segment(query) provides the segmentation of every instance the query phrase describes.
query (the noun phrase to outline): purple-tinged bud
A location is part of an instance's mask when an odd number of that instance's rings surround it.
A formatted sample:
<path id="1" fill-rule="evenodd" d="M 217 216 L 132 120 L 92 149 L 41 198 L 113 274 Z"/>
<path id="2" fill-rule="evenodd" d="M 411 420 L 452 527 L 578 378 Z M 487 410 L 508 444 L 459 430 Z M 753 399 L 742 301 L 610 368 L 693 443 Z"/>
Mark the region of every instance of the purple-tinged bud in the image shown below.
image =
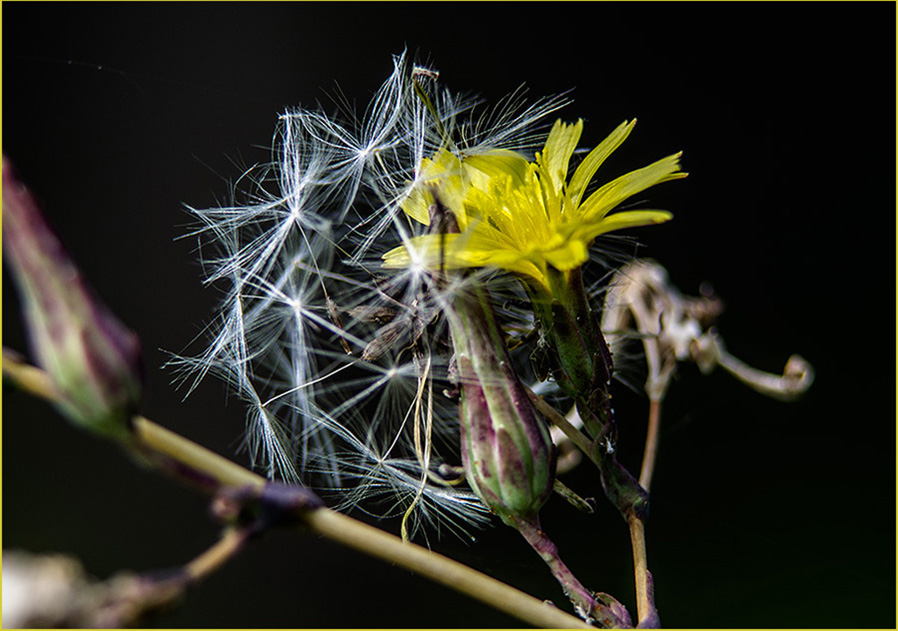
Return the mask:
<path id="1" fill-rule="evenodd" d="M 143 387 L 142 357 L 138 337 L 120 322 L 98 298 L 46 221 L 34 196 L 17 177 L 11 165 L 4 156 L 2 169 L 3 233 L 3 253 L 18 287 L 31 346 L 37 363 L 49 374 L 59 394 L 58 407 L 71 420 L 98 433 L 115 438 L 128 436 L 128 421 L 139 403 Z"/>
<path id="2" fill-rule="evenodd" d="M 556 456 L 546 420 L 538 410 L 514 370 L 502 330 L 487 289 L 477 284 L 475 278 L 456 275 L 454 279 L 461 282 L 451 289 L 450 305 L 446 312 L 455 355 L 455 374 L 459 383 L 460 435 L 462 461 L 468 483 L 481 500 L 508 525 L 517 529 L 547 564 L 581 617 L 588 621 L 596 621 L 607 627 L 632 627 L 626 608 L 610 598 L 599 599 L 581 584 L 562 561 L 555 546 L 541 529 L 538 513 L 554 489 Z M 430 230 L 437 234 L 458 233 L 458 225 L 452 213 L 442 205 L 434 193 L 434 202 L 430 209 Z M 443 270 L 433 278 L 441 286 L 445 280 Z"/>
<path id="3" fill-rule="evenodd" d="M 546 422 L 535 407 L 515 372 L 488 291 L 484 287 L 464 281 L 466 273 L 454 274 L 456 282 L 446 314 L 455 355 L 455 371 L 459 386 L 460 442 L 462 460 L 468 483 L 481 500 L 507 524 L 515 527 L 515 519 L 536 520 L 538 512 L 553 490 L 555 473 L 555 451 Z M 434 189 L 428 231 L 432 234 L 459 233 L 459 226 L 451 210 L 445 207 Z M 435 285 L 442 285 L 446 279 L 442 270 L 434 276 Z"/>
<path id="4" fill-rule="evenodd" d="M 555 470 L 555 452 L 546 421 L 536 409 L 514 370 L 488 295 L 483 288 L 464 290 L 455 298 L 453 312 L 449 317 L 461 390 L 460 411 L 462 460 L 469 484 L 486 505 L 508 524 L 514 526 L 516 518 L 533 520 L 553 490 Z"/>

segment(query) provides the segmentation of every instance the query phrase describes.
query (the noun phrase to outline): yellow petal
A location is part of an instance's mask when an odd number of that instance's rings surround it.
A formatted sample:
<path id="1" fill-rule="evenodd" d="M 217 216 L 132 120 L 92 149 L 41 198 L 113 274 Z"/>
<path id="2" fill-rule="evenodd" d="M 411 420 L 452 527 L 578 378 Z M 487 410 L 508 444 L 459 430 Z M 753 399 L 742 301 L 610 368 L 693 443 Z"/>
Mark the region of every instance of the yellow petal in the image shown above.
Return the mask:
<path id="1" fill-rule="evenodd" d="M 466 223 L 463 202 L 467 187 L 460 160 L 447 150 L 443 149 L 435 155 L 433 159 L 423 159 L 420 164 L 415 185 L 401 204 L 402 210 L 416 221 L 428 226 L 430 222 L 429 209 L 433 202 L 434 191 L 439 195 L 441 203 L 453 210 L 461 227 Z"/>
<path id="2" fill-rule="evenodd" d="M 498 268 L 512 273 L 531 277 L 546 285 L 545 275 L 539 267 L 520 252 L 512 248 L 505 247 L 477 233 L 471 232 L 466 234 L 432 235 L 423 235 L 410 239 L 407 244 L 393 249 L 382 256 L 384 268 L 409 268 L 414 265 L 430 269 Z"/>
<path id="3" fill-rule="evenodd" d="M 547 176 L 552 183 L 556 194 L 562 190 L 567 178 L 568 165 L 582 133 L 583 122 L 581 118 L 576 124 L 566 124 L 559 120 L 554 124 L 549 134 L 542 152 L 537 158 L 543 178 Z"/>
<path id="4" fill-rule="evenodd" d="M 578 206 L 589 183 L 598 169 L 609 156 L 625 141 L 635 125 L 636 118 L 629 122 L 625 121 L 619 126 L 583 159 L 571 179 L 568 189 L 574 207 Z"/>
<path id="5" fill-rule="evenodd" d="M 423 186 L 418 186 L 411 189 L 406 197 L 400 204 L 402 210 L 410 217 L 416 221 L 425 225 L 430 225 L 429 207 L 432 202 L 432 195 Z"/>
<path id="6" fill-rule="evenodd" d="M 397 269 L 406 267 L 410 265 L 411 261 L 408 251 L 405 246 L 399 246 L 387 252 L 382 255 L 383 267 L 388 268 Z"/>
<path id="7" fill-rule="evenodd" d="M 587 242 L 576 238 L 566 240 L 561 247 L 549 251 L 543 252 L 543 256 L 548 263 L 560 271 L 569 271 L 580 266 L 589 259 L 588 248 Z"/>
<path id="8" fill-rule="evenodd" d="M 518 153 L 508 150 L 497 150 L 486 153 L 477 154 L 464 158 L 463 164 L 466 174 L 470 177 L 472 185 L 481 190 L 488 191 L 488 183 L 490 179 L 498 176 L 509 177 L 515 186 L 523 184 L 528 166 L 528 161 Z"/>
<path id="9" fill-rule="evenodd" d="M 612 209 L 630 197 L 651 187 L 666 181 L 686 177 L 687 174 L 679 171 L 679 159 L 682 153 L 679 153 L 666 157 L 652 164 L 621 176 L 604 185 L 589 197 L 580 208 L 580 215 L 583 220 L 592 221 L 600 219 Z"/>
<path id="10" fill-rule="evenodd" d="M 456 242 L 461 235 L 457 234 L 431 234 L 413 237 L 404 244 L 389 251 L 382 255 L 383 266 L 387 268 L 398 268 L 409 267 L 413 265 L 431 269 L 437 269 L 442 266 L 453 268 L 466 266 L 448 264 L 459 259 L 452 254 L 464 250 Z"/>
<path id="11" fill-rule="evenodd" d="M 492 250 L 488 251 L 480 250 L 465 250 L 466 260 L 473 264 L 466 265 L 466 267 L 488 267 L 500 269 L 515 274 L 532 277 L 546 285 L 545 276 L 537 265 L 529 259 L 523 256 L 520 252 L 508 250 Z"/>
<path id="12" fill-rule="evenodd" d="M 638 211 L 625 211 L 606 216 L 599 221 L 585 226 L 576 232 L 578 237 L 589 243 L 599 235 L 623 229 L 661 223 L 670 220 L 673 216 L 671 212 L 658 210 L 640 210 Z"/>

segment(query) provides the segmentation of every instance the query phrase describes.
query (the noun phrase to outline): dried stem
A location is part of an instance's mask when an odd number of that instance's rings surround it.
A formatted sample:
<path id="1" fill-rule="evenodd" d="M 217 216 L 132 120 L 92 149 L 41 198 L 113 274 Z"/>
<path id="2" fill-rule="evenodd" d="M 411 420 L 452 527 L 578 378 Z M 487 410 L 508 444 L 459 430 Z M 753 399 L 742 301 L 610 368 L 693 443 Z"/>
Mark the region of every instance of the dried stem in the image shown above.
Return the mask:
<path id="1" fill-rule="evenodd" d="M 2 353 L 2 364 L 4 380 L 8 378 L 15 382 L 17 387 L 33 395 L 50 401 L 54 400 L 59 396 L 49 376 L 41 369 L 26 363 L 18 353 L 4 347 Z"/>
<path id="2" fill-rule="evenodd" d="M 326 508 L 302 508 L 296 518 L 313 533 L 407 569 L 469 596 L 534 626 L 548 628 L 590 628 L 585 622 L 557 608 L 455 561 L 346 516 Z M 262 490 L 269 484 L 264 478 L 189 440 L 142 417 L 136 417 L 132 423 L 138 453 L 172 473 L 211 492 L 227 489 L 243 491 L 248 488 Z M 43 398 L 53 400 L 57 395 L 46 373 L 21 361 L 16 354 L 3 349 L 3 375 L 22 389 Z M 216 569 L 243 544 L 238 532 L 226 537 L 190 564 L 191 570 L 201 577 Z"/>
<path id="3" fill-rule="evenodd" d="M 652 399 L 650 402 L 648 423 L 646 439 L 639 481 L 640 485 L 648 492 L 649 492 L 656 459 L 659 439 L 662 399 Z"/>
<path id="4" fill-rule="evenodd" d="M 805 359 L 798 355 L 792 355 L 788 360 L 782 375 L 778 375 L 753 368 L 727 352 L 719 341 L 717 341 L 718 353 L 717 361 L 719 365 L 737 378 L 757 391 L 770 397 L 785 401 L 792 401 L 804 394 L 814 380 L 814 372 L 812 367 Z"/>
<path id="5" fill-rule="evenodd" d="M 654 604 L 654 596 L 651 575 L 647 567 L 647 558 L 644 529 L 644 522 L 632 512 L 628 517 L 628 523 L 634 562 L 634 570 L 636 586 L 638 628 L 658 628 L 659 620 Z"/>

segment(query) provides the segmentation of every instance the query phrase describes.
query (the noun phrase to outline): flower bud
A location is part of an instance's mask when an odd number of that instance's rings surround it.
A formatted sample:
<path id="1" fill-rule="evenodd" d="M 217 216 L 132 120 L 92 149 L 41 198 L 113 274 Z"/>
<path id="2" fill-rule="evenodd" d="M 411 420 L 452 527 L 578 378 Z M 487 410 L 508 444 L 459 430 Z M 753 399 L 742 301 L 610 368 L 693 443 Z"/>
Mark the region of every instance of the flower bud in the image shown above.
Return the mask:
<path id="1" fill-rule="evenodd" d="M 450 315 L 451 328 L 461 389 L 460 410 L 462 459 L 469 484 L 486 505 L 511 526 L 516 518 L 533 519 L 552 492 L 555 473 L 555 452 L 546 422 L 537 411 L 514 370 L 491 304 L 485 290 L 477 288 L 470 291 L 463 291 L 456 297 L 454 313 Z"/>
<path id="2" fill-rule="evenodd" d="M 71 420 L 98 433 L 115 438 L 127 437 L 129 419 L 139 403 L 142 390 L 143 374 L 139 341 L 136 335 L 122 324 L 97 297 L 46 221 L 33 195 L 16 176 L 11 165 L 4 156 L 2 169 L 3 231 L 3 251 L 19 291 L 25 321 L 36 362 L 47 372 L 59 394 L 58 408 Z"/>
<path id="3" fill-rule="evenodd" d="M 588 301 L 580 267 L 563 273 L 550 267 L 546 273 L 551 285 L 547 289 L 531 284 L 529 288 L 535 317 L 545 342 L 539 361 L 543 372 L 549 372 L 561 390 L 581 407 L 581 416 L 589 433 L 594 438 L 610 429 L 614 423 L 609 390 L 613 368 L 612 357 L 599 325 L 596 315 Z"/>

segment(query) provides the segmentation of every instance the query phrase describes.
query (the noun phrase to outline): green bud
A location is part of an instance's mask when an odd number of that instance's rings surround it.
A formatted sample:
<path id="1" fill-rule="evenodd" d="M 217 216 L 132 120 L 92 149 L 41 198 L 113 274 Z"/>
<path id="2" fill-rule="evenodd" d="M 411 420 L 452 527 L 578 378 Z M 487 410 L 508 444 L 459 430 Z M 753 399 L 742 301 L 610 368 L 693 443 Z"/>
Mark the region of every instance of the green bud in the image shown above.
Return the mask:
<path id="1" fill-rule="evenodd" d="M 452 290 L 451 308 L 446 313 L 454 349 L 460 396 L 459 400 L 461 453 L 467 481 L 478 497 L 508 525 L 515 527 L 518 520 L 534 521 L 554 488 L 555 466 L 555 451 L 546 422 L 530 400 L 528 393 L 514 371 L 505 341 L 505 335 L 498 323 L 488 290 L 474 282 L 464 283 L 465 273 L 454 275 L 459 285 Z M 430 214 L 429 232 L 435 234 L 459 233 L 458 224 L 452 212 L 443 205 L 434 190 Z M 443 285 L 446 279 L 442 271 L 434 276 L 435 285 Z"/>
<path id="2" fill-rule="evenodd" d="M 594 438 L 614 426 L 609 389 L 613 367 L 612 357 L 599 325 L 596 315 L 589 304 L 583 282 L 580 267 L 565 273 L 548 268 L 549 289 L 532 284 L 528 286 L 536 320 L 544 338 L 546 361 L 552 376 L 562 391 L 576 401 L 588 431 Z"/>
<path id="3" fill-rule="evenodd" d="M 454 311 L 449 317 L 460 385 L 461 452 L 468 483 L 484 503 L 508 524 L 514 526 L 515 518 L 533 519 L 553 491 L 555 471 L 555 452 L 545 420 L 536 409 L 514 370 L 488 294 L 482 287 L 460 292 L 454 300 Z"/>
<path id="4" fill-rule="evenodd" d="M 102 435 L 120 439 L 128 436 L 128 421 L 138 405 L 142 391 L 143 375 L 139 340 L 135 334 L 124 326 L 97 297 L 46 221 L 33 195 L 16 176 L 12 167 L 4 156 L 2 171 L 3 195 L 3 252 L 19 291 L 31 346 L 37 363 L 47 372 L 59 393 L 58 408 L 72 421 Z"/>
<path id="5" fill-rule="evenodd" d="M 561 389 L 572 398 L 588 432 L 593 441 L 591 457 L 599 465 L 604 493 L 626 520 L 633 514 L 643 521 L 648 517 L 649 497 L 634 476 L 618 462 L 614 450 L 616 428 L 609 390 L 613 368 L 612 358 L 595 314 L 588 301 L 579 267 L 566 273 L 550 269 L 548 276 L 551 285 L 548 291 L 539 287 L 529 287 L 535 316 L 546 337 L 546 353 L 552 366 L 552 374 Z"/>

